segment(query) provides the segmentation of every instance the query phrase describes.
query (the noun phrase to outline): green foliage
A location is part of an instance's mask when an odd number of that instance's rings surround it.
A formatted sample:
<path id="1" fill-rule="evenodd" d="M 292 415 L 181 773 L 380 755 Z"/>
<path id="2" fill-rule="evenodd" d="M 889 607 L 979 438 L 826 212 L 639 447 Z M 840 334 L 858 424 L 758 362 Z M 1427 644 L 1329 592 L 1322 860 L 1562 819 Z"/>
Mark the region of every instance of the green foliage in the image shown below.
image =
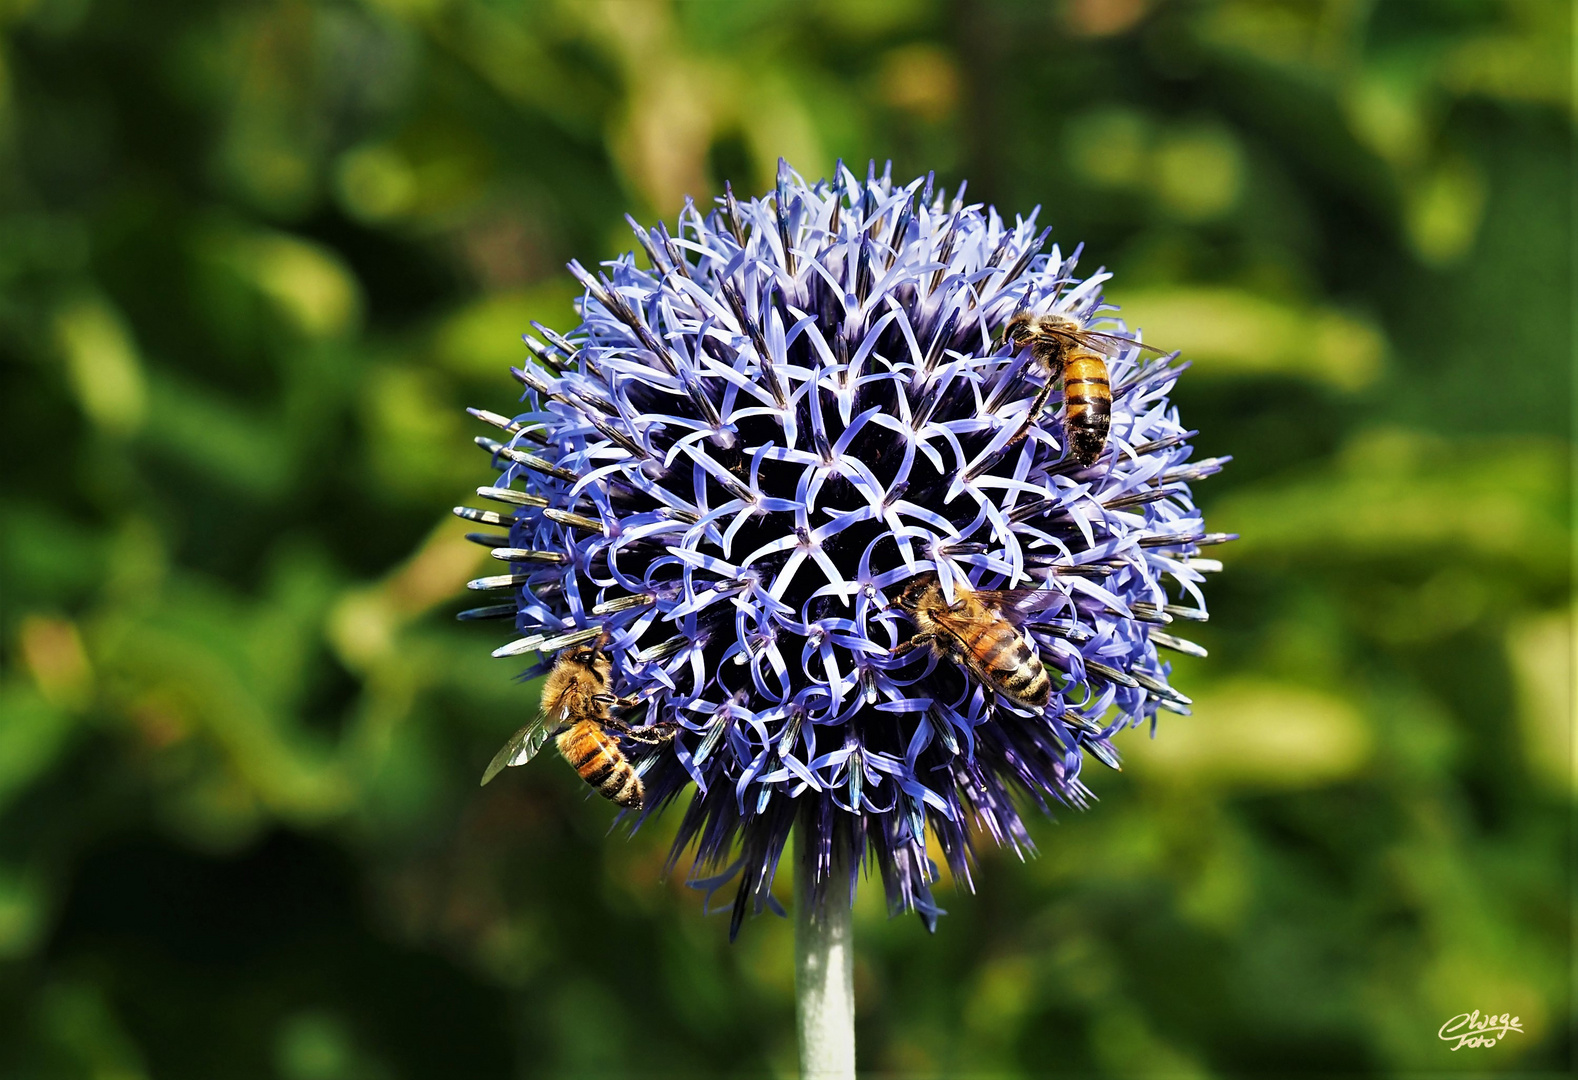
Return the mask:
<path id="1" fill-rule="evenodd" d="M 1571 878 L 1571 8 L 1554 2 L 1287 0 L 673 4 L 403 0 L 196 5 L 157 0 L 24 0 L 0 6 L 0 343 L 5 460 L 0 768 L 0 1073 L 27 1077 L 352 1077 L 793 1074 L 790 928 L 759 918 L 733 948 L 678 873 L 663 882 L 664 834 L 608 839 L 609 808 L 549 760 L 477 790 L 481 767 L 536 701 L 489 652 L 496 634 L 451 622 L 460 586 L 486 560 L 445 512 L 489 477 L 462 405 L 509 411 L 517 336 L 533 318 L 569 325 L 568 257 L 590 262 L 633 247 L 621 215 L 674 217 L 682 196 L 763 188 L 780 153 L 810 177 L 874 156 L 1043 218 L 1118 274 L 1112 295 L 1149 336 L 1196 359 L 1178 399 L 1205 452 L 1237 460 L 1199 490 L 1213 528 L 1239 531 L 1196 637 L 1214 655 L 1178 663 L 1196 712 L 1127 741 L 1125 772 L 1092 777 L 1101 805 L 1039 826 L 1033 864 L 988 853 L 935 936 L 886 916 L 869 888 L 857 908 L 862 1062 L 891 1075 L 1389 1074 L 1568 1070 Z M 1471 1009 L 1520 1014 L 1525 1030 L 1491 1049 L 1448 1050 L 1437 1027 Z"/>

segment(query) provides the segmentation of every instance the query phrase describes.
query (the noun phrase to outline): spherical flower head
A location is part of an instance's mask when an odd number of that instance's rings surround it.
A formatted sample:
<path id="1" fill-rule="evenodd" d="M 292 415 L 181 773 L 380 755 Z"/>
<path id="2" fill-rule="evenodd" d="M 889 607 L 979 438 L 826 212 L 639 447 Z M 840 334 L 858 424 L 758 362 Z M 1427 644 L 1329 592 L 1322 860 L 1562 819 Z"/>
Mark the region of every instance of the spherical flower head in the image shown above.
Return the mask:
<path id="1" fill-rule="evenodd" d="M 710 891 L 738 877 L 731 935 L 747 909 L 773 905 L 770 887 L 792 825 L 810 831 L 812 901 L 821 902 L 834 866 L 880 872 L 891 911 L 914 909 L 935 925 L 928 832 L 957 880 L 970 884 L 973 827 L 1022 853 L 1034 848 L 1018 807 L 1085 806 L 1091 795 L 1080 779 L 1086 755 L 1116 769 L 1113 733 L 1187 708 L 1156 649 L 1204 652 L 1163 628 L 1177 619 L 1205 619 L 1200 547 L 1227 538 L 1206 533 L 1189 486 L 1222 463 L 1196 460 L 1168 394 L 1183 366 L 1140 345 L 1102 300 L 1103 272 L 1076 278 L 1077 250 L 1065 256 L 1031 216 L 1009 225 L 993 209 L 935 192 L 930 176 L 899 187 L 870 169 L 864 182 L 840 164 L 833 180 L 809 185 L 782 164 L 774 193 L 741 205 L 730 192 L 709 215 L 688 202 L 674 231 L 633 227 L 651 268 L 626 255 L 595 275 L 575 263 L 581 325 L 563 336 L 541 325 L 525 340 L 537 363 L 513 372 L 526 389 L 518 416 L 476 413 L 508 433 L 504 442 L 480 438 L 502 473 L 482 494 L 507 504 L 503 511 L 458 511 L 510 531 L 481 538 L 513 571 L 472 585 L 510 590 L 511 602 L 478 612 L 511 615 L 523 636 L 495 655 L 541 654 L 544 672 L 558 651 L 595 641 L 612 663 L 609 715 L 632 734 L 615 736 L 646 787 L 634 828 L 678 801 L 686 803 L 670 863 L 695 846 L 692 882 Z M 1092 330 L 1081 377 L 1108 377 L 1111 426 L 1089 465 L 1070 449 L 1095 385 L 1081 386 L 1009 325 L 1016 315 Z M 1050 682 L 1043 704 L 1025 704 L 1008 672 L 1038 663 Z M 928 584 L 941 591 L 927 639 L 913 599 Z M 989 618 L 958 632 L 969 599 L 988 603 Z"/>

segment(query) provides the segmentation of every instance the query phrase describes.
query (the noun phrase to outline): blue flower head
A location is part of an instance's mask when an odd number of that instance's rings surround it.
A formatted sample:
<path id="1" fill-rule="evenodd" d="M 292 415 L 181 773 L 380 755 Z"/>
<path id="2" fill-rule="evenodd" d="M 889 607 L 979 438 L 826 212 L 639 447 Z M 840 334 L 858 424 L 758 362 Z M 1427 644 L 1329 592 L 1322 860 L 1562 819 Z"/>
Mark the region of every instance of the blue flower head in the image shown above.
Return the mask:
<path id="1" fill-rule="evenodd" d="M 1077 249 L 1065 255 L 1030 218 L 1007 223 L 993 209 L 934 191 L 931 176 L 900 187 L 871 168 L 864 182 L 840 164 L 832 181 L 808 185 L 782 164 L 773 194 L 741 204 L 729 192 L 709 215 L 688 202 L 675 229 L 633 227 L 651 268 L 626 255 L 594 275 L 575 262 L 581 325 L 564 336 L 540 325 L 525 340 L 537 363 L 513 371 L 526 390 L 514 418 L 475 411 L 505 436 L 479 440 L 502 472 L 482 493 L 505 509 L 456 511 L 509 532 L 479 537 L 511 571 L 470 585 L 508 591 L 509 602 L 466 614 L 511 616 L 521 637 L 494 655 L 542 654 L 541 673 L 557 651 L 601 639 L 624 724 L 672 732 L 663 742 L 618 736 L 646 786 L 634 828 L 678 801 L 686 804 L 671 860 L 695 845 L 692 880 L 708 890 L 739 877 L 731 934 L 747 909 L 773 905 L 770 887 L 792 825 L 811 830 L 816 866 L 809 893 L 820 903 L 834 865 L 880 872 L 891 911 L 912 909 L 935 925 L 928 830 L 956 879 L 970 884 L 972 822 L 998 843 L 1033 849 L 1019 806 L 1086 805 L 1085 755 L 1116 769 L 1115 732 L 1188 708 L 1156 649 L 1202 653 L 1168 624 L 1206 616 L 1200 581 L 1220 565 L 1198 551 L 1228 537 L 1206 533 L 1189 484 L 1220 469 L 1222 460 L 1196 460 L 1168 394 L 1184 365 L 1146 353 L 1101 298 L 1106 272 L 1076 278 Z M 1015 589 L 1002 614 L 1051 678 L 1044 708 L 1017 702 L 960 651 L 899 648 L 919 631 L 901 596 L 917 579 L 936 583 L 948 602 Z M 1087 466 L 1066 450 L 1071 403 L 1053 390 L 1054 375 L 1007 325 L 1017 313 L 1062 316 L 1106 331 L 1112 420 L 1100 457 Z"/>

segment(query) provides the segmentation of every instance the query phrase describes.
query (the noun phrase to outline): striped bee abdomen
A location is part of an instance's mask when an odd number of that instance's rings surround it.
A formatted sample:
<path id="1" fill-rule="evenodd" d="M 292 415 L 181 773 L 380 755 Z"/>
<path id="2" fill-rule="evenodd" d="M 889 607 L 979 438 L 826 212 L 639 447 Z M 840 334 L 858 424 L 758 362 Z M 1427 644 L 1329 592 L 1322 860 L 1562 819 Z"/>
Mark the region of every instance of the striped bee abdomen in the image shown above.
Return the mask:
<path id="1" fill-rule="evenodd" d="M 1074 350 L 1067 358 L 1064 369 L 1065 428 L 1074 460 L 1083 465 L 1093 464 L 1101 455 L 1110 429 L 1112 396 L 1106 363 L 1100 355 L 1086 350 Z"/>
<path id="2" fill-rule="evenodd" d="M 971 652 L 991 686 L 1013 700 L 1037 708 L 1045 707 L 1050 698 L 1050 680 L 1041 661 L 1027 641 L 1007 621 L 1000 621 L 991 627 L 982 629 L 966 646 Z"/>
<path id="3" fill-rule="evenodd" d="M 592 720 L 582 720 L 557 736 L 556 743 L 562 755 L 584 780 L 606 798 L 632 810 L 643 808 L 644 792 L 640 779 L 615 740 L 604 731 L 600 724 Z"/>

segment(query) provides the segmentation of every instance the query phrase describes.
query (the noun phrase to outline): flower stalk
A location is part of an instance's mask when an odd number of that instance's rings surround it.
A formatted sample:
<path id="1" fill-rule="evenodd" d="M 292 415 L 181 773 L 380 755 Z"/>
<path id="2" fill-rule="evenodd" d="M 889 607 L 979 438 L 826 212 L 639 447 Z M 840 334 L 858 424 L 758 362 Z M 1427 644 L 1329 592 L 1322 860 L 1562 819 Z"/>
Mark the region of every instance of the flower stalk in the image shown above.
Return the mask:
<path id="1" fill-rule="evenodd" d="M 794 882 L 797 1021 L 802 1080 L 855 1080 L 852 895 L 850 870 L 841 845 L 834 845 L 824 891 L 819 898 L 812 887 L 820 854 L 814 830 L 803 826 L 795 829 L 797 862 Z"/>

